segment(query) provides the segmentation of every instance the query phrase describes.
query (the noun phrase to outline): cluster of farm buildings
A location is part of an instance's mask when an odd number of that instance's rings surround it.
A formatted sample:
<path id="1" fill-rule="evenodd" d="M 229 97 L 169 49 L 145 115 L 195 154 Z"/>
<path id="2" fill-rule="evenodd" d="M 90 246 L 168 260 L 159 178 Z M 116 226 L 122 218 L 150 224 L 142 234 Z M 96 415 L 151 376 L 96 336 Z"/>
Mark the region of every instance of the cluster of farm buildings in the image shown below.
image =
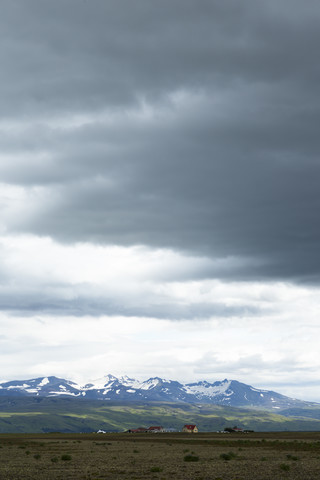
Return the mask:
<path id="1" fill-rule="evenodd" d="M 173 431 L 177 431 L 172 429 L 166 429 L 161 426 L 152 426 L 148 427 L 142 427 L 129 429 L 124 433 L 161 433 Z M 222 431 L 216 433 L 248 433 L 253 431 L 251 430 L 244 430 L 236 426 L 232 428 L 227 427 Z M 185 433 L 198 433 L 199 430 L 195 424 L 185 424 L 181 431 Z M 96 433 L 106 433 L 104 430 L 100 430 Z"/>
<path id="2" fill-rule="evenodd" d="M 148 428 L 142 427 L 140 427 L 135 429 L 131 429 L 127 430 L 127 433 L 162 433 L 166 431 L 168 431 L 161 426 L 152 426 Z M 198 433 L 198 429 L 196 425 L 192 424 L 187 424 L 182 428 L 182 432 L 189 433 Z"/>

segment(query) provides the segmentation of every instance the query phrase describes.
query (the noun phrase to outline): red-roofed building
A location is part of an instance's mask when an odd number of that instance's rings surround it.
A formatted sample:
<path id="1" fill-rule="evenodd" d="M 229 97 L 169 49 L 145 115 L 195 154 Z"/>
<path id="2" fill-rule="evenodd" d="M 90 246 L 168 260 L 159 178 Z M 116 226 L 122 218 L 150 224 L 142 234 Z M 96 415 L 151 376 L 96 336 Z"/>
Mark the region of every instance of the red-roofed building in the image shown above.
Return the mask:
<path id="1" fill-rule="evenodd" d="M 164 428 L 161 426 L 152 426 L 148 428 L 148 432 L 153 433 L 159 433 L 164 432 Z"/>
<path id="2" fill-rule="evenodd" d="M 145 433 L 147 432 L 147 428 L 141 427 L 134 429 L 130 429 L 126 432 L 131 433 Z"/>
<path id="3" fill-rule="evenodd" d="M 182 432 L 191 433 L 198 433 L 198 429 L 196 425 L 191 424 L 187 424 L 183 426 Z"/>

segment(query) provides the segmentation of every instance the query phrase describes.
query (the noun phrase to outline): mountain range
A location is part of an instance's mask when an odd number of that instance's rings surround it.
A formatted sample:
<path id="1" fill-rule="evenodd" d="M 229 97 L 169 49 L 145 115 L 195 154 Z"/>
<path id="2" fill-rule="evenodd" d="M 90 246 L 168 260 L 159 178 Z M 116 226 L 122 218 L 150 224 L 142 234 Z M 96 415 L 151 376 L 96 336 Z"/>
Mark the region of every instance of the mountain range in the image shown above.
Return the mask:
<path id="1" fill-rule="evenodd" d="M 115 402 L 143 403 L 156 402 L 167 402 L 183 404 L 198 404 L 219 405 L 228 407 L 257 408 L 277 412 L 286 409 L 291 409 L 313 407 L 319 407 L 319 404 L 295 399 L 285 396 L 273 391 L 258 389 L 235 380 L 225 380 L 212 383 L 205 381 L 184 384 L 173 380 L 166 380 L 158 377 L 150 378 L 144 381 L 139 381 L 125 376 L 118 378 L 112 375 L 107 375 L 102 378 L 83 385 L 67 380 L 53 376 L 43 377 L 27 380 L 17 380 L 0 383 L 0 396 L 59 397 L 75 397 L 90 400 L 101 400 Z"/>

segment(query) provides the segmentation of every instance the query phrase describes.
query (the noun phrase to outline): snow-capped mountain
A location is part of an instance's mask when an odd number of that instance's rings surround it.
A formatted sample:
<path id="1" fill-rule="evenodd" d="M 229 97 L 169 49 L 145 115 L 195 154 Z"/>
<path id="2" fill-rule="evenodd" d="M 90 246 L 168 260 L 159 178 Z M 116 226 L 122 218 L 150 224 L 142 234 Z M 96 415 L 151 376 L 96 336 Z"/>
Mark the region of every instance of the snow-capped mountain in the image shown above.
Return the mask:
<path id="1" fill-rule="evenodd" d="M 0 383 L 0 395 L 8 395 L 21 396 L 25 395 L 36 396 L 46 396 L 69 395 L 75 396 L 79 394 L 81 387 L 74 382 L 58 378 L 54 376 L 25 380 L 17 380 Z"/>
<path id="2" fill-rule="evenodd" d="M 164 402 L 214 404 L 233 407 L 261 408 L 271 410 L 279 410 L 287 408 L 312 406 L 316 404 L 290 398 L 272 391 L 257 389 L 249 385 L 233 380 L 225 380 L 212 383 L 202 381 L 195 383 L 183 384 L 177 381 L 163 379 L 156 377 L 143 381 L 139 381 L 125 376 L 118 378 L 112 375 L 106 375 L 105 377 L 95 380 L 82 386 L 70 381 L 52 376 L 20 381 L 0 382 L 0 395 L 13 396 L 43 396 L 47 397 L 58 396 L 80 397 L 95 400 L 106 400 L 114 402 Z"/>

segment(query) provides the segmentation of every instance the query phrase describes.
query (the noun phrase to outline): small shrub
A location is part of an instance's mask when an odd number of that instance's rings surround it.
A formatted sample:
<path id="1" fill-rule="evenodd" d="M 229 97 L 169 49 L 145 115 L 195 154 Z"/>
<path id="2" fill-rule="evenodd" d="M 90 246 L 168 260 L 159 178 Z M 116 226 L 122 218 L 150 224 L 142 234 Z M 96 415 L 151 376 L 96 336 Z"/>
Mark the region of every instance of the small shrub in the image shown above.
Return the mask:
<path id="1" fill-rule="evenodd" d="M 287 454 L 287 459 L 295 461 L 299 460 L 299 457 L 289 454 Z"/>
<path id="2" fill-rule="evenodd" d="M 220 458 L 224 460 L 228 461 L 236 457 L 236 454 L 234 452 L 230 451 L 229 453 L 224 453 L 220 455 Z"/>
<path id="3" fill-rule="evenodd" d="M 163 470 L 164 469 L 160 467 L 156 467 L 155 465 L 155 467 L 151 467 L 150 472 L 162 472 Z"/>
<path id="4" fill-rule="evenodd" d="M 70 461 L 72 459 L 71 455 L 67 454 L 63 454 L 62 456 L 61 454 L 61 460 L 66 461 Z"/>
<path id="5" fill-rule="evenodd" d="M 25 453 L 27 454 L 25 455 L 30 455 L 31 452 L 28 450 L 27 449 Z"/>
<path id="6" fill-rule="evenodd" d="M 224 454 L 220 454 L 220 458 L 227 461 L 231 460 L 232 457 L 228 454 L 226 453 L 222 453 Z"/>
<path id="7" fill-rule="evenodd" d="M 40 459 L 41 457 L 41 455 L 39 454 L 35 454 L 34 457 L 36 459 Z"/>
<path id="8" fill-rule="evenodd" d="M 184 456 L 184 461 L 187 462 L 195 462 L 199 461 L 199 457 L 195 455 L 194 455 L 189 454 Z"/>
<path id="9" fill-rule="evenodd" d="M 284 471 L 289 471 L 290 469 L 290 465 L 283 463 L 281 464 L 280 464 L 279 468 Z"/>
<path id="10" fill-rule="evenodd" d="M 52 457 L 51 460 L 51 462 L 55 463 L 58 462 L 58 457 Z"/>

